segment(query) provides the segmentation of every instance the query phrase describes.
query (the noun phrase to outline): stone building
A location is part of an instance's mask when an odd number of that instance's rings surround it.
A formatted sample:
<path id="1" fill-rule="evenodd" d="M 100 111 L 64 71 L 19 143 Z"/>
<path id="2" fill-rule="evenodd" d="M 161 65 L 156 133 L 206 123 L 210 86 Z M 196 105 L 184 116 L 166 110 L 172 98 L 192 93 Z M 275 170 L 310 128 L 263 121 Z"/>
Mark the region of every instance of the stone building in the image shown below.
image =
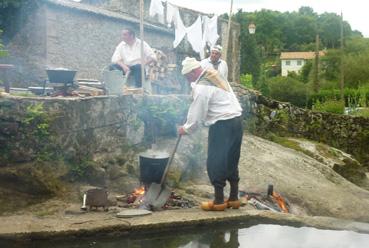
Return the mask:
<path id="1" fill-rule="evenodd" d="M 4 36 L 5 47 L 9 52 L 9 56 L 0 59 L 0 63 L 7 63 L 14 64 L 16 68 L 11 75 L 12 85 L 25 86 L 42 82 L 47 79 L 45 69 L 49 67 L 62 67 L 77 70 L 77 78 L 87 78 L 100 79 L 102 70 L 110 61 L 111 56 L 116 46 L 120 41 L 122 27 L 129 27 L 139 32 L 139 0 L 82 0 L 78 1 L 68 0 L 32 0 L 28 5 L 21 8 L 18 15 L 23 20 L 17 21 L 17 25 L 9 26 L 13 33 L 12 37 L 6 37 L 7 33 L 5 29 Z M 168 28 L 167 24 L 160 23 L 154 18 L 149 17 L 148 12 L 150 1 L 145 0 L 145 34 L 144 38 L 152 47 L 164 51 L 168 56 L 171 63 L 178 63 L 186 56 L 199 56 L 193 52 L 189 43 L 185 40 L 174 50 L 172 43 L 174 39 L 174 28 Z M 230 48 L 228 53 L 229 77 L 230 81 L 239 81 L 239 36 L 240 28 L 238 24 L 232 23 Z M 180 8 L 181 15 L 185 25 L 190 26 L 200 13 L 189 9 Z M 223 44 L 227 26 L 227 20 L 219 19 L 218 26 L 220 38 L 218 43 Z"/>

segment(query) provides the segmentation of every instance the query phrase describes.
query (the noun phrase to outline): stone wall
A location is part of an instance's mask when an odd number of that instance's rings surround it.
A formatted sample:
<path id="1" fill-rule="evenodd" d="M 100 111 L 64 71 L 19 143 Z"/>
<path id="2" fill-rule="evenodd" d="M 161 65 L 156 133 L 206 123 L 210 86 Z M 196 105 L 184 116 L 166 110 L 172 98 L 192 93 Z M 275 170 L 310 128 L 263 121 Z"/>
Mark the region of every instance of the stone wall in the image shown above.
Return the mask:
<path id="1" fill-rule="evenodd" d="M 0 133 L 1 161 L 28 161 L 37 157 L 37 149 L 41 150 L 45 148 L 43 143 L 56 145 L 63 155 L 71 157 L 82 156 L 89 156 L 102 157 L 108 154 L 119 153 L 128 146 L 132 147 L 152 143 L 155 137 L 169 136 L 176 137 L 175 125 L 182 122 L 190 102 L 189 96 L 176 95 L 156 96 L 131 95 L 129 96 L 110 96 L 79 98 L 38 98 L 0 97 Z M 369 159 L 367 151 L 369 143 L 369 123 L 367 118 L 338 115 L 311 111 L 299 108 L 287 103 L 278 102 L 246 89 L 238 84 L 232 85 L 238 95 L 244 110 L 244 117 L 247 127 L 251 132 L 262 135 L 273 132 L 283 135 L 302 137 L 322 142 L 352 154 L 362 162 L 368 163 Z M 52 140 L 45 140 L 44 129 L 52 135 Z M 42 128 L 47 124 L 49 128 Z"/>
<path id="2" fill-rule="evenodd" d="M 261 95 L 257 92 L 247 90 L 236 83 L 233 87 L 241 99 L 245 113 L 245 120 L 248 126 L 247 128 L 252 132 L 262 136 L 270 132 L 282 135 L 289 136 L 301 137 L 324 143 L 342 150 L 355 156 L 360 161 L 369 168 L 369 118 L 333 114 L 329 113 L 315 112 L 305 109 L 299 108 L 289 103 L 279 102 Z"/>
<path id="3" fill-rule="evenodd" d="M 138 1 L 129 0 L 123 1 L 83 1 L 79 3 L 67 0 L 35 0 L 20 10 L 23 21 L 21 26 L 14 27 L 16 35 L 10 39 L 6 38 L 7 42 L 6 47 L 9 51 L 10 56 L 0 59 L 1 63 L 15 64 L 16 68 L 10 76 L 14 86 L 27 86 L 39 84 L 47 78 L 45 71 L 46 67 L 63 67 L 78 70 L 77 78 L 88 78 L 101 79 L 101 71 L 110 61 L 111 56 L 116 46 L 120 41 L 121 27 L 129 27 L 134 29 L 139 35 Z M 148 16 L 149 1 L 145 1 L 145 39 L 152 47 L 162 50 L 168 55 L 170 62 L 179 64 L 185 56 L 196 56 L 187 41 L 181 42 L 178 48 L 173 49 L 172 44 L 174 37 L 174 30 Z M 229 74 L 232 81 L 239 81 L 239 26 L 234 23 L 232 35 L 232 59 L 229 63 Z M 191 25 L 200 13 L 192 10 L 185 9 L 181 10 L 184 25 Z M 225 34 L 226 20 L 219 20 L 219 34 Z"/>
<path id="4" fill-rule="evenodd" d="M 189 96 L 155 96 L 131 95 L 129 96 L 109 96 L 81 98 L 32 98 L 12 97 L 0 98 L 0 163 L 17 162 L 25 162 L 33 160 L 48 153 L 53 156 L 59 155 L 65 158 L 78 159 L 82 157 L 92 159 L 108 157 L 112 154 L 127 153 L 127 147 L 140 146 L 152 143 L 155 137 L 176 136 L 176 130 L 175 125 L 181 122 L 189 102 Z"/>

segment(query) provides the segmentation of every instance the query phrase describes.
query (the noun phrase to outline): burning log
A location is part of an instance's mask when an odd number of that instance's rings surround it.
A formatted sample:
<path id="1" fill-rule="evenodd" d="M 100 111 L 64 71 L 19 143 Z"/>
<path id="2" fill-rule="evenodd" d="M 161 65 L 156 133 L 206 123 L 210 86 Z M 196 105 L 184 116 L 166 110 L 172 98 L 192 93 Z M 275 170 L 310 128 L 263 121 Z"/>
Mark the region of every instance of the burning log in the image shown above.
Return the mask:
<path id="1" fill-rule="evenodd" d="M 119 205 L 120 207 L 131 208 L 137 208 L 151 210 L 151 206 L 144 206 L 145 188 L 144 186 L 141 187 L 137 189 L 136 189 L 131 193 L 126 195 L 120 196 L 119 197 L 119 201 L 120 201 Z M 184 208 L 190 208 L 195 207 L 196 203 L 188 199 L 186 199 L 180 195 L 172 191 L 170 196 L 166 203 L 164 204 L 163 209 L 164 210 L 168 210 Z"/>
<path id="2" fill-rule="evenodd" d="M 262 210 L 269 210 L 275 212 L 280 212 L 289 213 L 290 211 L 290 205 L 287 199 L 283 197 L 278 193 L 274 191 L 273 186 L 274 185 L 268 185 L 268 187 L 267 194 L 263 194 L 254 192 L 240 192 L 241 200 L 242 202 L 242 198 L 245 198 L 247 202 L 254 206 L 256 208 Z"/>

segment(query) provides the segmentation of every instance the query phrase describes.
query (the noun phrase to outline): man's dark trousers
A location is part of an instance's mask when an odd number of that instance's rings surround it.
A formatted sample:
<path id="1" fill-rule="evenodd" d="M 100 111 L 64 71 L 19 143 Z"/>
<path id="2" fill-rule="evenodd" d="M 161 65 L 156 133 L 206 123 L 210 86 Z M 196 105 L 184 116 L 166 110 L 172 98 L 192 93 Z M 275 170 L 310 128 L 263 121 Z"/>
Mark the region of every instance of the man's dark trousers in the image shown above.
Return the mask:
<path id="1" fill-rule="evenodd" d="M 142 87 L 142 83 L 141 72 L 142 67 L 141 64 L 134 64 L 136 65 L 129 66 L 130 70 L 130 74 L 134 77 L 135 85 L 135 87 L 140 88 Z M 123 72 L 123 75 L 125 75 L 125 73 L 123 69 L 117 64 L 112 64 L 109 66 L 109 70 L 119 70 Z"/>
<path id="2" fill-rule="evenodd" d="M 236 117 L 231 119 L 218 121 L 209 127 L 208 143 L 208 147 L 207 170 L 210 181 L 214 187 L 216 195 L 215 194 L 216 201 L 223 201 L 223 189 L 226 185 L 226 181 L 230 182 L 231 186 L 238 187 L 239 177 L 238 165 L 243 134 L 242 121 L 242 117 Z M 238 191 L 238 188 L 234 190 Z"/>

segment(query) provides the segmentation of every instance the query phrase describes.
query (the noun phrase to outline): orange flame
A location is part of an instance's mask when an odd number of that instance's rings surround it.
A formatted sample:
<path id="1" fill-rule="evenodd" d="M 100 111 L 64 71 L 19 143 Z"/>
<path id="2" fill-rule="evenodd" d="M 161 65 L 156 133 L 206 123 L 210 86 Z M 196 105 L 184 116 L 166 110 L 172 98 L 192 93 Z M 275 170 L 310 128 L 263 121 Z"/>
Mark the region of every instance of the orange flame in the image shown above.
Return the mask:
<path id="1" fill-rule="evenodd" d="M 144 186 L 141 186 L 141 187 L 134 190 L 133 194 L 139 196 L 140 195 L 144 195 L 145 194 L 145 190 Z"/>
<path id="2" fill-rule="evenodd" d="M 275 200 L 276 200 L 278 205 L 282 210 L 284 213 L 288 213 L 289 211 L 287 207 L 287 205 L 285 201 L 281 195 L 276 192 L 273 191 L 272 195 Z"/>

